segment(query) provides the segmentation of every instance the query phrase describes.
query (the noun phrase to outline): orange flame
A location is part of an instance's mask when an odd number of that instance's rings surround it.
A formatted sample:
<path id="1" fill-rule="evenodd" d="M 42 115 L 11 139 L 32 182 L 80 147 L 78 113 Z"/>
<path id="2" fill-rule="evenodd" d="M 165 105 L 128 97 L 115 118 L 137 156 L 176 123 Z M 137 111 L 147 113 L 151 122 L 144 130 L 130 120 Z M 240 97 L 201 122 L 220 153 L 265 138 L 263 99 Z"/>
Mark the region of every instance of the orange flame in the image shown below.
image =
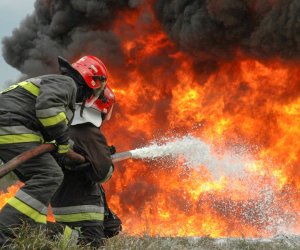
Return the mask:
<path id="1" fill-rule="evenodd" d="M 150 2 L 138 10 L 120 12 L 113 29 L 122 41 L 122 48 L 128 64 L 122 69 L 111 69 L 110 83 L 116 94 L 118 103 L 111 121 L 104 125 L 104 132 L 110 141 L 116 145 L 119 152 L 146 145 L 152 140 L 161 136 L 167 137 L 175 134 L 179 136 L 189 133 L 211 145 L 215 154 L 221 156 L 226 152 L 238 148 L 245 149 L 244 175 L 227 175 L 225 166 L 220 166 L 220 174 L 217 178 L 208 166 L 202 165 L 189 168 L 183 165 L 182 158 L 175 161 L 153 161 L 131 160 L 117 164 L 113 178 L 105 185 L 110 206 L 122 219 L 125 231 L 129 234 L 141 234 L 145 232 L 152 235 L 175 236 L 198 236 L 209 235 L 213 237 L 263 237 L 275 235 L 282 228 L 292 233 L 300 233 L 300 178 L 299 165 L 300 111 L 299 85 L 300 81 L 299 62 L 285 62 L 276 58 L 270 61 L 266 61 L 249 58 L 237 49 L 235 60 L 219 62 L 213 73 L 209 73 L 200 66 L 194 65 L 192 56 L 178 51 L 153 16 Z M 2 194 L 0 202 L 6 202 Z"/>
<path id="2" fill-rule="evenodd" d="M 3 191 L 0 191 L 0 209 L 2 209 L 2 207 L 6 204 L 8 200 L 16 194 L 19 189 L 23 184 L 18 182 L 18 183 L 7 188 L 7 192 Z"/>
<path id="3" fill-rule="evenodd" d="M 111 141 L 118 146 L 120 151 L 138 147 L 160 136 L 184 135 L 189 133 L 210 144 L 216 153 L 221 155 L 225 152 L 239 148 L 245 148 L 244 176 L 227 176 L 225 166 L 220 166 L 223 174 L 216 179 L 205 165 L 187 169 L 180 161 L 171 163 L 162 161 L 146 163 L 142 161 L 133 160 L 117 165 L 115 175 L 106 186 L 110 204 L 123 220 L 125 229 L 128 233 L 135 234 L 146 233 L 179 236 L 193 236 L 210 235 L 214 237 L 236 236 L 263 237 L 278 233 L 280 229 L 285 227 L 295 233 L 299 233 L 299 199 L 298 190 L 300 178 L 297 169 L 299 147 L 296 138 L 300 137 L 300 130 L 298 125 L 300 102 L 296 93 L 299 85 L 298 63 L 287 63 L 277 59 L 270 61 L 261 61 L 246 57 L 242 52 L 237 51 L 235 60 L 219 63 L 213 74 L 195 70 L 192 57 L 177 50 L 153 16 L 150 5 L 144 7 L 134 13 L 122 12 L 113 30 L 122 38 L 123 49 L 129 63 L 128 84 L 123 87 L 117 84 L 112 84 L 116 92 L 119 106 L 114 118 L 116 123 L 105 124 L 105 131 Z M 122 82 L 120 78 L 121 72 L 113 72 L 113 82 Z M 147 21 L 140 20 L 148 15 Z M 246 159 L 251 156 L 251 161 Z"/>

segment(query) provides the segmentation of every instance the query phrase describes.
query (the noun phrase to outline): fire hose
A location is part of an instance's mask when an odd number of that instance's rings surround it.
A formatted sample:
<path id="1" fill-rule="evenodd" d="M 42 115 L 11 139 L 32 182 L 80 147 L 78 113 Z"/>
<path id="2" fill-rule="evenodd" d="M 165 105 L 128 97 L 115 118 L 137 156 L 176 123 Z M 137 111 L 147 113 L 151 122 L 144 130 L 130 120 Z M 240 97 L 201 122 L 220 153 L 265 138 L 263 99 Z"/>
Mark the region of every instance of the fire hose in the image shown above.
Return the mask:
<path id="1" fill-rule="evenodd" d="M 0 167 L 0 178 L 4 177 L 7 174 L 15 169 L 20 165 L 26 162 L 32 158 L 39 156 L 39 155 L 53 151 L 55 149 L 55 145 L 50 143 L 46 143 L 24 152 L 21 154 L 15 157 Z M 127 152 L 116 153 L 111 156 L 113 163 L 121 161 L 128 159 L 132 157 L 132 155 L 130 151 L 125 151 Z M 77 153 L 72 150 L 70 150 L 66 155 L 66 157 L 70 159 L 72 161 L 78 163 L 83 163 L 85 162 L 85 158 L 81 155 Z"/>

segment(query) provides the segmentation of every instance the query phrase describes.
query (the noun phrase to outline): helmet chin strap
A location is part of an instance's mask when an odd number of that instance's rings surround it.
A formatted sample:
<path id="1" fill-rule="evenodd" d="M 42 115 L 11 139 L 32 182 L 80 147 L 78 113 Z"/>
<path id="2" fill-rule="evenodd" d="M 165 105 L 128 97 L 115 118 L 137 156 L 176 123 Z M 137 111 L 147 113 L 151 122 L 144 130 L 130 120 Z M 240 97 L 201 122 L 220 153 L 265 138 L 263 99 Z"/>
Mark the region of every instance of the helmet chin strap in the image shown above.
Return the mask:
<path id="1" fill-rule="evenodd" d="M 101 88 L 95 89 L 93 89 L 93 93 L 94 97 L 87 103 L 84 105 L 87 107 L 91 107 L 94 103 L 100 96 L 103 92 L 106 85 L 106 82 L 101 82 Z"/>
<path id="2" fill-rule="evenodd" d="M 85 97 L 84 99 L 80 106 L 81 106 L 80 109 L 80 117 L 83 117 L 83 112 L 85 107 L 86 99 Z"/>
<path id="3" fill-rule="evenodd" d="M 106 85 L 106 82 L 102 81 L 104 82 L 101 82 L 101 88 L 95 89 L 93 89 L 93 93 L 94 97 L 88 102 L 87 101 L 88 97 L 84 97 L 82 104 L 81 103 L 80 115 L 82 118 L 82 114 L 85 107 L 89 108 L 90 107 L 94 104 L 94 103 L 100 96 L 103 92 Z"/>

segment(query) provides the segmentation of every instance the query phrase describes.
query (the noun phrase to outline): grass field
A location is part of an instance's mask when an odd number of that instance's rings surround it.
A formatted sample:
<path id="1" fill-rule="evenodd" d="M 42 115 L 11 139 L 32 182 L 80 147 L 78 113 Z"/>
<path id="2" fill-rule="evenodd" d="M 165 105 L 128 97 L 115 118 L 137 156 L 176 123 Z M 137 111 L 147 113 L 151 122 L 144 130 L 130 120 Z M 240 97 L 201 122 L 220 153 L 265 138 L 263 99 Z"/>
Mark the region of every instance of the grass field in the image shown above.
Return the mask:
<path id="1" fill-rule="evenodd" d="M 129 237 L 125 235 L 121 235 L 112 239 L 107 242 L 106 249 L 132 249 L 136 250 L 145 249 L 158 249 L 165 250 L 163 249 L 182 250 L 180 249 L 195 250 L 197 249 L 202 250 L 269 250 L 300 250 L 300 238 L 294 239 L 288 239 L 283 236 L 278 237 L 271 240 L 230 239 L 213 239 L 208 237 L 198 238 L 181 238 L 139 237 Z"/>
<path id="2" fill-rule="evenodd" d="M 113 238 L 107 240 L 105 246 L 101 249 L 114 250 L 169 250 L 197 250 L 195 249 L 204 250 L 300 250 L 300 237 L 291 235 L 287 236 L 283 235 L 278 236 L 271 239 L 236 239 L 232 238 L 214 239 L 209 237 L 189 238 L 181 237 L 183 238 L 175 237 L 174 238 L 168 237 L 156 237 L 144 236 L 138 237 L 128 236 L 125 234 L 121 234 Z M 65 242 L 60 236 L 55 240 L 49 240 L 45 235 L 45 231 L 37 231 L 29 230 L 26 228 L 22 228 L 13 243 L 5 249 L 26 250 L 34 250 L 38 249 L 43 250 L 61 250 L 91 250 L 90 246 L 78 246 Z"/>

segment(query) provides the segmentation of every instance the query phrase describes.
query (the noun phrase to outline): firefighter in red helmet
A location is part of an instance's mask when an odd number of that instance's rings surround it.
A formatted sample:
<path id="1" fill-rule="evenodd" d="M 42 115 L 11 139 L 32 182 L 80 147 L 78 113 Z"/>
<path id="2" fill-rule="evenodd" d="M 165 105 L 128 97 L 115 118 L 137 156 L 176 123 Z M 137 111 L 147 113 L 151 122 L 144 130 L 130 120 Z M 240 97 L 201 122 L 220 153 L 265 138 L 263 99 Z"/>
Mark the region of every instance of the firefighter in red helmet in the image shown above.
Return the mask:
<path id="1" fill-rule="evenodd" d="M 107 76 L 107 71 L 103 63 L 97 58 L 93 56 L 86 56 L 71 64 L 60 56 L 58 59 L 59 67 L 62 74 L 54 74 L 38 76 L 25 80 L 10 87 L 0 93 L 0 158 L 5 162 L 26 151 L 45 142 L 53 141 L 56 146 L 56 154 L 63 155 L 69 151 L 69 126 L 73 118 L 76 102 L 84 102 L 89 99 L 92 105 L 91 96 L 99 96 L 105 87 Z M 0 246 L 7 245 L 13 236 L 12 229 L 24 222 L 36 225 L 45 225 L 48 205 L 53 195 L 63 180 L 63 171 L 49 152 L 32 159 L 18 167 L 14 172 L 24 184 L 14 197 L 10 199 L 0 212 Z"/>
<path id="2" fill-rule="evenodd" d="M 118 234 L 121 229 L 121 220 L 108 208 L 104 190 L 101 184 L 110 179 L 114 170 L 111 158 L 111 154 L 115 152 L 114 147 L 109 147 L 103 134 L 100 129 L 103 122 L 110 119 L 115 99 L 114 93 L 107 84 L 103 92 L 90 106 L 86 106 L 82 111 L 82 103 L 77 104 L 74 119 L 70 128 L 70 137 L 74 144 L 73 149 L 77 152 L 85 156 L 87 162 L 83 164 L 79 165 L 74 164 L 66 159 L 57 159 L 65 173 L 63 182 L 53 197 L 51 204 L 56 222 L 65 226 L 71 227 L 75 231 L 79 232 L 78 244 L 89 245 L 97 248 L 102 246 L 104 239 Z"/>
<path id="3" fill-rule="evenodd" d="M 106 81 L 107 77 L 108 76 L 106 67 L 100 59 L 94 56 L 86 56 L 81 58 L 77 61 L 72 64 L 72 67 L 78 71 L 83 78 L 86 84 L 92 89 L 98 89 L 102 87 L 101 81 Z"/>

